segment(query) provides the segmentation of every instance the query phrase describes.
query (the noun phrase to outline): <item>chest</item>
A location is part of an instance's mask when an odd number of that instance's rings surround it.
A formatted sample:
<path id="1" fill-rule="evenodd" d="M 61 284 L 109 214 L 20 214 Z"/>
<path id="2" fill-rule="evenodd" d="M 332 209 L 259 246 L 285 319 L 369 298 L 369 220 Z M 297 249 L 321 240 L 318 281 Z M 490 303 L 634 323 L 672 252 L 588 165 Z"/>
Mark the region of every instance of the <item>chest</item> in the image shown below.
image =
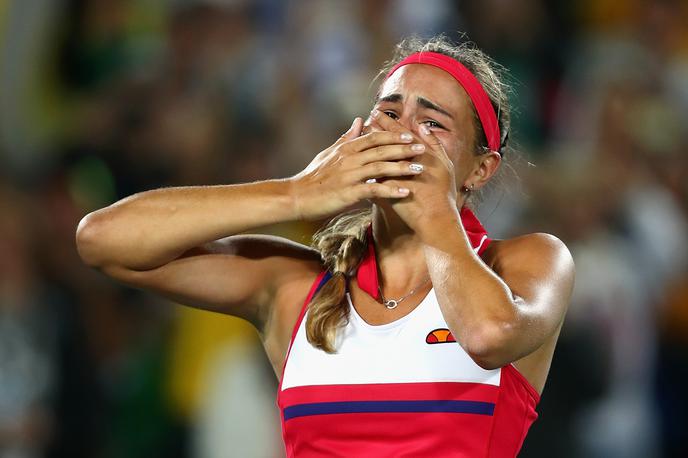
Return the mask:
<path id="1" fill-rule="evenodd" d="M 287 360 L 282 383 L 282 389 L 298 386 L 313 385 L 423 382 L 444 381 L 499 384 L 500 370 L 485 370 L 477 366 L 453 338 L 442 315 L 432 289 L 423 301 L 409 313 L 396 320 L 380 325 L 372 325 L 360 316 L 348 295 L 349 315 L 348 323 L 337 334 L 337 353 L 329 354 L 311 346 L 306 337 L 305 327 L 306 315 L 300 322 Z"/>

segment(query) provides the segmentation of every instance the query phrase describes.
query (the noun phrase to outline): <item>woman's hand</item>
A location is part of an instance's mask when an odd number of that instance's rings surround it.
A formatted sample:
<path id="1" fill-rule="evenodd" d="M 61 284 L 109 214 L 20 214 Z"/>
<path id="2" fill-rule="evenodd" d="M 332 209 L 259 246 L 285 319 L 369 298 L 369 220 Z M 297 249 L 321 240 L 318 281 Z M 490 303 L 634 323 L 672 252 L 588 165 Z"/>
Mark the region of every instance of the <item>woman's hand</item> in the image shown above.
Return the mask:
<path id="1" fill-rule="evenodd" d="M 401 124 L 383 113 L 376 110 L 372 113 L 370 126 L 365 129 L 374 132 L 393 132 L 399 135 L 405 133 L 413 136 L 414 142 L 425 145 L 425 153 L 417 162 L 423 166 L 423 171 L 417 176 L 397 179 L 392 182 L 395 186 L 407 187 L 410 191 L 409 196 L 393 203 L 392 207 L 408 226 L 417 232 L 421 233 L 426 225 L 435 225 L 441 220 L 448 218 L 454 220 L 459 219 L 458 209 L 464 204 L 464 196 L 457 192 L 455 177 L 455 167 L 438 138 L 425 126 L 421 125 L 419 135 L 415 135 Z"/>
<path id="2" fill-rule="evenodd" d="M 300 220 L 315 220 L 325 218 L 344 211 L 365 199 L 376 198 L 401 199 L 409 195 L 409 190 L 393 181 L 367 182 L 371 178 L 412 176 L 421 173 L 411 166 L 411 159 L 423 153 L 426 148 L 423 144 L 412 144 L 414 136 L 407 132 L 379 131 L 361 135 L 363 123 L 361 118 L 356 118 L 350 129 L 331 146 L 317 155 L 311 163 L 301 172 L 290 179 L 293 201 Z"/>

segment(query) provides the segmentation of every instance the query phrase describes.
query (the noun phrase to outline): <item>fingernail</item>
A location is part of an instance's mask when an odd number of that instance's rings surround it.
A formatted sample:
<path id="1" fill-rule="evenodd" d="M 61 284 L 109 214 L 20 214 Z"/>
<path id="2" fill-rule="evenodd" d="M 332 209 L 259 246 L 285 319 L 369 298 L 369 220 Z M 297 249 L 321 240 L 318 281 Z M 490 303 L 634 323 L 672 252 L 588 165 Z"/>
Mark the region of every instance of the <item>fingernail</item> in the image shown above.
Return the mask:
<path id="1" fill-rule="evenodd" d="M 423 135 L 428 135 L 430 134 L 430 130 L 427 126 L 423 125 L 421 125 L 420 128 L 421 133 L 425 134 Z"/>
<path id="2" fill-rule="evenodd" d="M 424 168 L 422 164 L 414 163 L 413 163 L 409 165 L 409 169 L 414 172 L 417 173 L 423 172 Z"/>
<path id="3" fill-rule="evenodd" d="M 411 147 L 412 151 L 418 152 L 422 152 L 425 150 L 425 146 L 422 144 L 413 144 Z"/>
<path id="4" fill-rule="evenodd" d="M 410 141 L 414 138 L 413 137 L 410 133 L 405 132 L 401 134 L 400 137 L 402 141 Z"/>
<path id="5" fill-rule="evenodd" d="M 406 195 L 410 194 L 408 193 L 410 192 L 408 188 L 399 187 L 398 190 L 399 194 Z"/>
<path id="6" fill-rule="evenodd" d="M 374 109 L 373 109 L 371 113 L 371 115 L 373 118 L 377 118 L 378 117 L 380 112 L 378 111 L 380 110 Z"/>

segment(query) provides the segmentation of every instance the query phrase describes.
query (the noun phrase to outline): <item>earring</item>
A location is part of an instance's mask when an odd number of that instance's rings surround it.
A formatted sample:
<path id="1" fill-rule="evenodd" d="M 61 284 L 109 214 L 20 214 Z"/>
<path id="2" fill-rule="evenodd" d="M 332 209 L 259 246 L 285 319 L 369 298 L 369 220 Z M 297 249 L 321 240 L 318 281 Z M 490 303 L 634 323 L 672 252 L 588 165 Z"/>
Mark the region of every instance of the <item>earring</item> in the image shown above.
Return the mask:
<path id="1" fill-rule="evenodd" d="M 472 183 L 471 182 L 470 187 L 465 186 L 465 185 L 461 187 L 462 192 L 467 193 L 472 192 L 474 189 L 474 183 Z"/>

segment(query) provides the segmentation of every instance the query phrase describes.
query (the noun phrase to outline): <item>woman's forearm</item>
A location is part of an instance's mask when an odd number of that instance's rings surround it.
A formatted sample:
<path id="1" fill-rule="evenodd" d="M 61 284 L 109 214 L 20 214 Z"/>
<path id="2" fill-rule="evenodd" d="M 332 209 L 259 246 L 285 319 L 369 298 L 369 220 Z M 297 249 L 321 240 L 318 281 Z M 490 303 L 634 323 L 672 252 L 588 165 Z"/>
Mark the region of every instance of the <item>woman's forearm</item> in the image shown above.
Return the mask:
<path id="1" fill-rule="evenodd" d="M 461 345 L 477 364 L 486 369 L 498 368 L 532 353 L 560 327 L 573 286 L 573 262 L 569 252 L 560 240 L 545 234 L 534 234 L 521 238 L 517 245 L 512 242 L 511 248 L 501 248 L 502 257 L 497 264 L 498 272 L 485 265 L 473 250 L 462 226 L 454 219 L 445 223 L 435 220 L 425 226 L 429 229 L 424 232 L 424 253 L 440 307 L 448 325 Z"/>
<path id="2" fill-rule="evenodd" d="M 460 222 L 450 218 L 447 222 L 438 221 L 426 226 L 431 229 L 424 234 L 424 253 L 440 307 L 447 323 L 462 347 L 477 363 L 485 368 L 499 368 L 507 362 L 512 350 L 517 350 L 515 345 L 504 345 L 505 336 L 513 334 L 510 330 L 519 322 L 519 309 L 511 290 L 501 278 L 483 264 L 473 250 Z"/>
<path id="3" fill-rule="evenodd" d="M 212 186 L 165 188 L 136 194 L 90 214 L 83 218 L 77 230 L 77 244 L 80 255 L 87 264 L 98 267 L 115 264 L 133 270 L 148 270 L 164 265 L 190 249 L 224 237 L 271 224 L 299 219 L 292 198 L 290 181 L 286 180 L 271 180 L 244 184 Z"/>
<path id="4" fill-rule="evenodd" d="M 102 268 L 112 266 L 141 271 L 155 269 L 177 258 L 189 250 L 215 240 L 275 223 L 299 220 L 316 220 L 335 215 L 365 199 L 376 198 L 399 198 L 408 195 L 397 183 L 367 183 L 366 179 L 382 176 L 397 177 L 412 174 L 409 162 L 401 159 L 410 159 L 420 154 L 411 144 L 412 139 L 396 132 L 374 132 L 361 136 L 362 120 L 357 118 L 349 131 L 338 139 L 333 145 L 319 153 L 301 173 L 287 179 L 263 181 L 246 184 L 199 187 L 164 188 L 137 194 L 88 215 L 81 221 L 77 230 L 77 246 L 82 259 L 89 265 Z"/>

